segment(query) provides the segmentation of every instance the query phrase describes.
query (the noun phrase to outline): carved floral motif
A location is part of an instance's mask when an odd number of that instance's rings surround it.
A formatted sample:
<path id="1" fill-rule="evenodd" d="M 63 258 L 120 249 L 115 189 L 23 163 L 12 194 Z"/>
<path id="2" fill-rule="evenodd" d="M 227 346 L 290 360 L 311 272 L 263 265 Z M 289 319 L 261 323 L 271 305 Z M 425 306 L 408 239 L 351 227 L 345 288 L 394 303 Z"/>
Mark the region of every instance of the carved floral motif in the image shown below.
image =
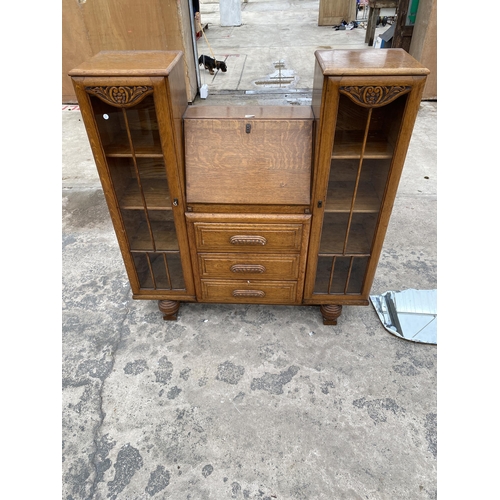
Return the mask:
<path id="1" fill-rule="evenodd" d="M 340 87 L 340 92 L 351 98 L 351 100 L 358 104 L 368 107 L 377 107 L 387 104 L 391 102 L 401 95 L 405 94 L 411 90 L 411 86 L 390 86 L 386 87 L 378 86 L 347 86 L 345 87 Z"/>
<path id="2" fill-rule="evenodd" d="M 105 102 L 115 106 L 128 107 L 136 104 L 142 100 L 145 97 L 153 92 L 153 88 L 149 86 L 134 86 L 130 87 L 124 86 L 96 86 L 94 87 L 87 87 L 86 91 L 91 94 L 95 95 Z"/>

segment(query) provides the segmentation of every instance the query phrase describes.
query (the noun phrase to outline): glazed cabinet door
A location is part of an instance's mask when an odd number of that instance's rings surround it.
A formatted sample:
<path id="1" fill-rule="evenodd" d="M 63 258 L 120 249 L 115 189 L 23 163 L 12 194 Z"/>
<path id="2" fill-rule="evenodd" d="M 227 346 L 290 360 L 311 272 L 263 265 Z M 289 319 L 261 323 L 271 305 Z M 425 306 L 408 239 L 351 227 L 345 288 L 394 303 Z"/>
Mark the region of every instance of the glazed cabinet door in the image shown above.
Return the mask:
<path id="1" fill-rule="evenodd" d="M 314 194 L 313 223 L 305 290 L 306 301 L 322 304 L 331 303 L 344 304 L 367 304 L 369 294 L 382 246 L 419 103 L 422 86 L 415 79 L 358 80 L 354 79 L 327 78 L 325 82 L 329 99 L 322 107 L 319 130 L 318 175 Z"/>
<path id="2" fill-rule="evenodd" d="M 184 200 L 182 195 L 180 173 L 181 151 L 176 150 L 178 142 L 175 138 L 175 126 L 172 122 L 172 111 L 168 96 L 168 84 L 164 78 L 129 78 L 125 81 L 85 78 L 75 82 L 78 98 L 103 187 L 135 298 L 167 298 L 181 299 L 188 295 L 194 295 L 194 290 L 184 216 Z"/>

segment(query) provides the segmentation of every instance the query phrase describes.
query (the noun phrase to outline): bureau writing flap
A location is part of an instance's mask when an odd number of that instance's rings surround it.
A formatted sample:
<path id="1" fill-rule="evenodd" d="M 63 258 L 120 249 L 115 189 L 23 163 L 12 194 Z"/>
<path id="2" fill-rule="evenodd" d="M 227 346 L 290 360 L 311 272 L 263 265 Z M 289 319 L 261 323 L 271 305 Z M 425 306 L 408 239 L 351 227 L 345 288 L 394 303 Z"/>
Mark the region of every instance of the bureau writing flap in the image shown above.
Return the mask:
<path id="1" fill-rule="evenodd" d="M 242 110 L 241 117 L 220 118 L 200 117 L 184 119 L 186 171 L 186 190 L 188 203 L 272 204 L 310 204 L 311 165 L 312 157 L 312 118 L 297 118 L 289 119 L 285 117 L 260 119 L 253 114 Z"/>

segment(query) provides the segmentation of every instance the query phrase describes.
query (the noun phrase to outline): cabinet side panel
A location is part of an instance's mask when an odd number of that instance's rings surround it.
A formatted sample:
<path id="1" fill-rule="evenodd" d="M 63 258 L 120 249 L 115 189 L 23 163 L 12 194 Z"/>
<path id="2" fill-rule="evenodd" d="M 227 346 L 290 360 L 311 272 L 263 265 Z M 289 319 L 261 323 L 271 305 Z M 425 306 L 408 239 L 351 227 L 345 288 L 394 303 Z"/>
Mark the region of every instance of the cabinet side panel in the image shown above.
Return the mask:
<path id="1" fill-rule="evenodd" d="M 183 117 L 188 106 L 186 95 L 183 67 L 184 63 L 184 58 L 182 58 L 174 67 L 170 73 L 168 79 L 168 95 L 171 106 L 171 114 L 173 125 L 179 175 L 180 177 L 181 186 L 185 186 L 185 163 L 184 159 L 185 155 L 184 149 L 183 126 Z M 183 198 L 185 194 L 183 191 Z"/>

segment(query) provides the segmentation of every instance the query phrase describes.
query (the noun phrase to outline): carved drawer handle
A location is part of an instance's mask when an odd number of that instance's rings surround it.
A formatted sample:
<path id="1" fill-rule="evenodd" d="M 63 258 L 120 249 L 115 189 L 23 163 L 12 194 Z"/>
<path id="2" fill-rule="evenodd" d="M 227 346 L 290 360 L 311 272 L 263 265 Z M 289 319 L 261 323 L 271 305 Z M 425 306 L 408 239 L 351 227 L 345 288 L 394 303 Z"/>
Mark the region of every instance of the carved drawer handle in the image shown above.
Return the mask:
<path id="1" fill-rule="evenodd" d="M 267 243 L 267 239 L 261 236 L 239 235 L 235 235 L 230 238 L 230 243 L 234 245 L 264 245 Z"/>
<path id="2" fill-rule="evenodd" d="M 233 290 L 232 295 L 235 297 L 263 297 L 265 296 L 265 292 L 261 290 Z"/>
<path id="3" fill-rule="evenodd" d="M 231 266 L 230 270 L 234 273 L 258 273 L 263 274 L 266 270 L 265 266 L 260 265 L 240 264 L 236 264 Z"/>

